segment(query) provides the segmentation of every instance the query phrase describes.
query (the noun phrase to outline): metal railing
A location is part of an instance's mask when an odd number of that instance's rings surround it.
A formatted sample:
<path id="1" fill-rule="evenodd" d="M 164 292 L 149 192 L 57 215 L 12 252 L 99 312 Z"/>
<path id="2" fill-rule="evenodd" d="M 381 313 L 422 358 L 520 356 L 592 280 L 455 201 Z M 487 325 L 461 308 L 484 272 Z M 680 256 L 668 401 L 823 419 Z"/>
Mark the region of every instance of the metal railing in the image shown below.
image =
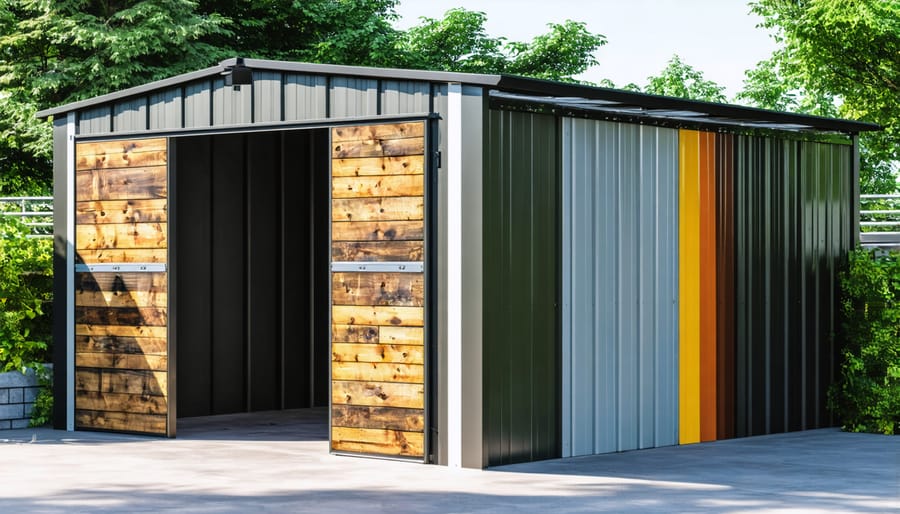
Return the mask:
<path id="1" fill-rule="evenodd" d="M 895 246 L 900 247 L 900 194 L 862 194 L 860 198 L 860 243 L 864 246 Z"/>
<path id="2" fill-rule="evenodd" d="M 53 230 L 53 197 L 47 196 L 39 197 L 0 197 L 0 215 L 20 218 L 23 224 L 31 228 L 31 234 L 27 237 L 40 238 L 51 238 Z"/>

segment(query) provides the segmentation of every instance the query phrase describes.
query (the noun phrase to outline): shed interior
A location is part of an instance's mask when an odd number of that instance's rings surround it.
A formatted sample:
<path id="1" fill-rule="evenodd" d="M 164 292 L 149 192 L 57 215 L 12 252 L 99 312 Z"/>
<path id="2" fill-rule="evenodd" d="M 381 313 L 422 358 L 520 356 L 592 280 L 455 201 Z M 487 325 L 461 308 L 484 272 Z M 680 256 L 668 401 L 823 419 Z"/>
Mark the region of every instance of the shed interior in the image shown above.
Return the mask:
<path id="1" fill-rule="evenodd" d="M 329 212 L 329 153 L 327 128 L 175 137 L 170 140 L 173 185 L 170 203 L 173 212 L 171 268 L 178 301 L 172 310 L 178 363 L 177 371 L 177 417 L 186 417 L 323 406 L 328 402 Z"/>

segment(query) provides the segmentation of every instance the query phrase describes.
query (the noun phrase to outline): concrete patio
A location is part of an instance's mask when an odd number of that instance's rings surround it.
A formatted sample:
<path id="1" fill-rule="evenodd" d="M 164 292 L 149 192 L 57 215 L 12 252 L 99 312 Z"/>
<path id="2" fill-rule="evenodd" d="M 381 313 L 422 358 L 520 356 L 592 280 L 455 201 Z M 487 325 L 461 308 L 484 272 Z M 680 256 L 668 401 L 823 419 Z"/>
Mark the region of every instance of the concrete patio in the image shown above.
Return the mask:
<path id="1" fill-rule="evenodd" d="M 900 437 L 845 433 L 829 429 L 500 467 L 485 471 L 453 469 L 410 463 L 328 455 L 324 409 L 180 419 L 178 438 L 172 440 L 114 434 L 27 429 L 0 432 L 0 512 L 302 512 L 353 514 L 359 512 L 694 512 L 897 512 L 900 508 Z"/>

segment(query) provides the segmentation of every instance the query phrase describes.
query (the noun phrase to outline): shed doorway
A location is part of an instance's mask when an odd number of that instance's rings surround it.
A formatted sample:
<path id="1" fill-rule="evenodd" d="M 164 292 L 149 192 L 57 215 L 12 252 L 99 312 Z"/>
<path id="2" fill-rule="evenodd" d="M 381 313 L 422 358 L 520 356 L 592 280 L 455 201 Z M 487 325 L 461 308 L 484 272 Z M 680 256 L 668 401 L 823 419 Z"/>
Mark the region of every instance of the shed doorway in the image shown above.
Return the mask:
<path id="1" fill-rule="evenodd" d="M 175 314 L 177 417 L 181 418 L 314 407 L 328 405 L 328 344 L 329 266 L 328 243 L 329 192 L 328 129 L 301 130 L 178 137 L 170 140 L 170 167 L 174 162 L 170 200 L 174 218 L 170 262 L 177 302 L 169 311 Z"/>

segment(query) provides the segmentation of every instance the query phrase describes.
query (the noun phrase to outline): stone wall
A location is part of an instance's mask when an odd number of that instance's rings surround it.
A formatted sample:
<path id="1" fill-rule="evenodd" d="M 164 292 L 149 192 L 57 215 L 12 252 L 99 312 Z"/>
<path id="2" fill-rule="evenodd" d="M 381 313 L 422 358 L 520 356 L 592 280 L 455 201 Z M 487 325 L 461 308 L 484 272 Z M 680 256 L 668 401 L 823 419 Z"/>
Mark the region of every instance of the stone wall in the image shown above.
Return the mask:
<path id="1" fill-rule="evenodd" d="M 0 430 L 24 428 L 28 427 L 34 402 L 39 393 L 40 387 L 34 371 L 29 369 L 27 373 L 12 372 L 0 373 Z"/>

